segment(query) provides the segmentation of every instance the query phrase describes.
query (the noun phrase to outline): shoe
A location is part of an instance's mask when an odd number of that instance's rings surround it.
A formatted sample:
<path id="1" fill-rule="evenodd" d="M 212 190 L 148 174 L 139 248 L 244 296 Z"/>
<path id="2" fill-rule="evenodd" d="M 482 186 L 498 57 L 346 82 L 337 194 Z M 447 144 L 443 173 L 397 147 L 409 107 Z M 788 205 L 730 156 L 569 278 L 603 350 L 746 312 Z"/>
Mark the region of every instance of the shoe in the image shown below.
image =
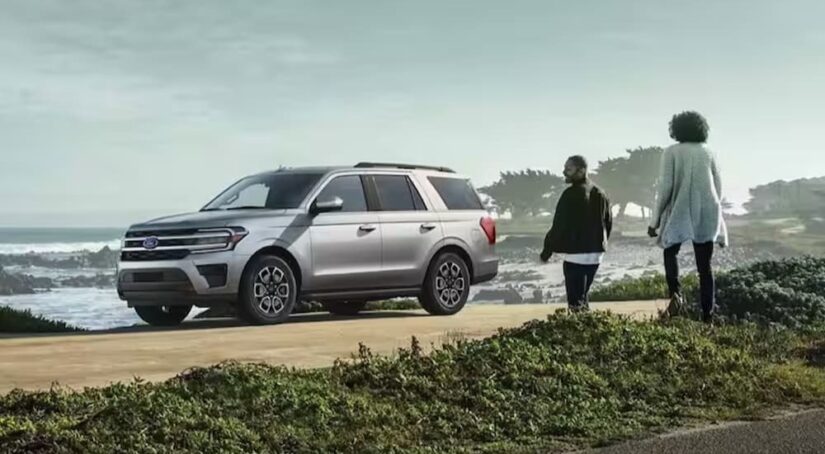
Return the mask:
<path id="1" fill-rule="evenodd" d="M 702 322 L 710 326 L 714 326 L 713 315 L 710 313 L 703 313 L 702 316 Z"/>
<path id="2" fill-rule="evenodd" d="M 684 301 L 682 295 L 678 293 L 676 293 L 671 296 L 670 302 L 665 312 L 667 317 L 675 317 L 684 315 Z"/>

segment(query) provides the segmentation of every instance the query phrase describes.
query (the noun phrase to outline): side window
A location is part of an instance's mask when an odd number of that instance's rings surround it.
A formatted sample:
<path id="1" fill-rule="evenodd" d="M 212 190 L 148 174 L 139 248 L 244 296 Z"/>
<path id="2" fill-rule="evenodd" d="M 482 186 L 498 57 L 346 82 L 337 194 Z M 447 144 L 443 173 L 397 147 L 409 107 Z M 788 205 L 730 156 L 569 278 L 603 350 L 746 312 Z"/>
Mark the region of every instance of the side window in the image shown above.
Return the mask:
<path id="1" fill-rule="evenodd" d="M 430 182 L 439 194 L 449 210 L 484 210 L 483 206 L 477 194 L 468 180 L 456 178 L 436 177 L 428 177 Z"/>
<path id="2" fill-rule="evenodd" d="M 320 201 L 325 201 L 337 197 L 341 198 L 344 202 L 342 212 L 362 212 L 367 211 L 367 205 L 363 185 L 360 176 L 352 176 L 345 176 L 337 177 L 330 182 L 321 192 L 317 198 Z"/>
<path id="3" fill-rule="evenodd" d="M 411 190 L 410 184 L 407 177 L 402 175 L 376 175 L 374 179 L 378 195 L 380 206 L 382 211 L 415 211 L 416 207 Z"/>

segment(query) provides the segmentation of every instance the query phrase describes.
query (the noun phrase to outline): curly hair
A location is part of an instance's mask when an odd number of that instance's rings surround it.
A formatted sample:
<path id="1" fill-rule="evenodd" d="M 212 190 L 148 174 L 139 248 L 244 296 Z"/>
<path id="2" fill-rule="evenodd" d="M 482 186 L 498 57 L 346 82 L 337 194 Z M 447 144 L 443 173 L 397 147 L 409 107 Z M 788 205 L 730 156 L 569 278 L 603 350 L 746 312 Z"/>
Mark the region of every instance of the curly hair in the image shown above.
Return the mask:
<path id="1" fill-rule="evenodd" d="M 693 111 L 685 111 L 673 116 L 670 122 L 669 127 L 670 137 L 681 143 L 704 143 L 707 141 L 710 128 L 705 118 L 697 112 Z"/>

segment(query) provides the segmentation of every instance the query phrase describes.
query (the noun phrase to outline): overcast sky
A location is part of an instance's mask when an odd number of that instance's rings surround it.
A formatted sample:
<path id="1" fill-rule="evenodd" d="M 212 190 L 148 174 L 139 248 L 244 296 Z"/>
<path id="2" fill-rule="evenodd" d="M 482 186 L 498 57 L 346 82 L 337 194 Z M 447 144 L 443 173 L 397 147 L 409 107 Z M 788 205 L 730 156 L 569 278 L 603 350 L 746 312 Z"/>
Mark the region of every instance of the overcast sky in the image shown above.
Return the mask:
<path id="1" fill-rule="evenodd" d="M 711 146 L 720 154 L 729 198 L 744 202 L 749 187 L 772 180 L 825 175 L 821 134 L 825 101 L 825 3 L 819 0 L 733 1 L 592 0 L 562 1 L 234 1 L 74 1 L 0 0 L 0 225 L 124 225 L 149 216 L 197 209 L 218 191 L 245 174 L 287 165 L 351 164 L 363 160 L 401 161 L 450 166 L 472 177 L 478 187 L 492 181 L 502 169 L 545 168 L 560 171 L 565 157 L 578 152 L 596 162 L 637 146 L 668 145 L 667 122 L 674 112 L 697 108 L 711 122 Z"/>

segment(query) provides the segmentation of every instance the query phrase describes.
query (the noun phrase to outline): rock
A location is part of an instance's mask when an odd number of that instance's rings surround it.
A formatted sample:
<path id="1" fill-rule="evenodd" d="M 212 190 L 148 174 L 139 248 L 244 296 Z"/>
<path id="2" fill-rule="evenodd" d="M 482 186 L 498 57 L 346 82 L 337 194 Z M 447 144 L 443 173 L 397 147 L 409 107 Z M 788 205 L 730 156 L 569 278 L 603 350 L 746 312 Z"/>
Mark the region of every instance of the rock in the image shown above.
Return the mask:
<path id="1" fill-rule="evenodd" d="M 99 273 L 94 276 L 77 276 L 66 278 L 59 280 L 59 286 L 63 287 L 80 288 L 92 287 L 99 288 L 109 288 L 115 286 L 115 278 L 114 274 L 101 274 Z"/>
<path id="2" fill-rule="evenodd" d="M 485 289 L 478 292 L 473 299 L 473 301 L 502 301 L 506 304 L 520 304 L 524 302 L 522 297 L 514 288 L 507 288 L 503 289 L 497 289 L 493 290 L 489 289 Z"/>
<path id="3" fill-rule="evenodd" d="M 7 273 L 0 265 L 0 295 L 34 294 L 35 290 L 34 281 L 31 276 L 21 275 L 14 275 Z"/>

